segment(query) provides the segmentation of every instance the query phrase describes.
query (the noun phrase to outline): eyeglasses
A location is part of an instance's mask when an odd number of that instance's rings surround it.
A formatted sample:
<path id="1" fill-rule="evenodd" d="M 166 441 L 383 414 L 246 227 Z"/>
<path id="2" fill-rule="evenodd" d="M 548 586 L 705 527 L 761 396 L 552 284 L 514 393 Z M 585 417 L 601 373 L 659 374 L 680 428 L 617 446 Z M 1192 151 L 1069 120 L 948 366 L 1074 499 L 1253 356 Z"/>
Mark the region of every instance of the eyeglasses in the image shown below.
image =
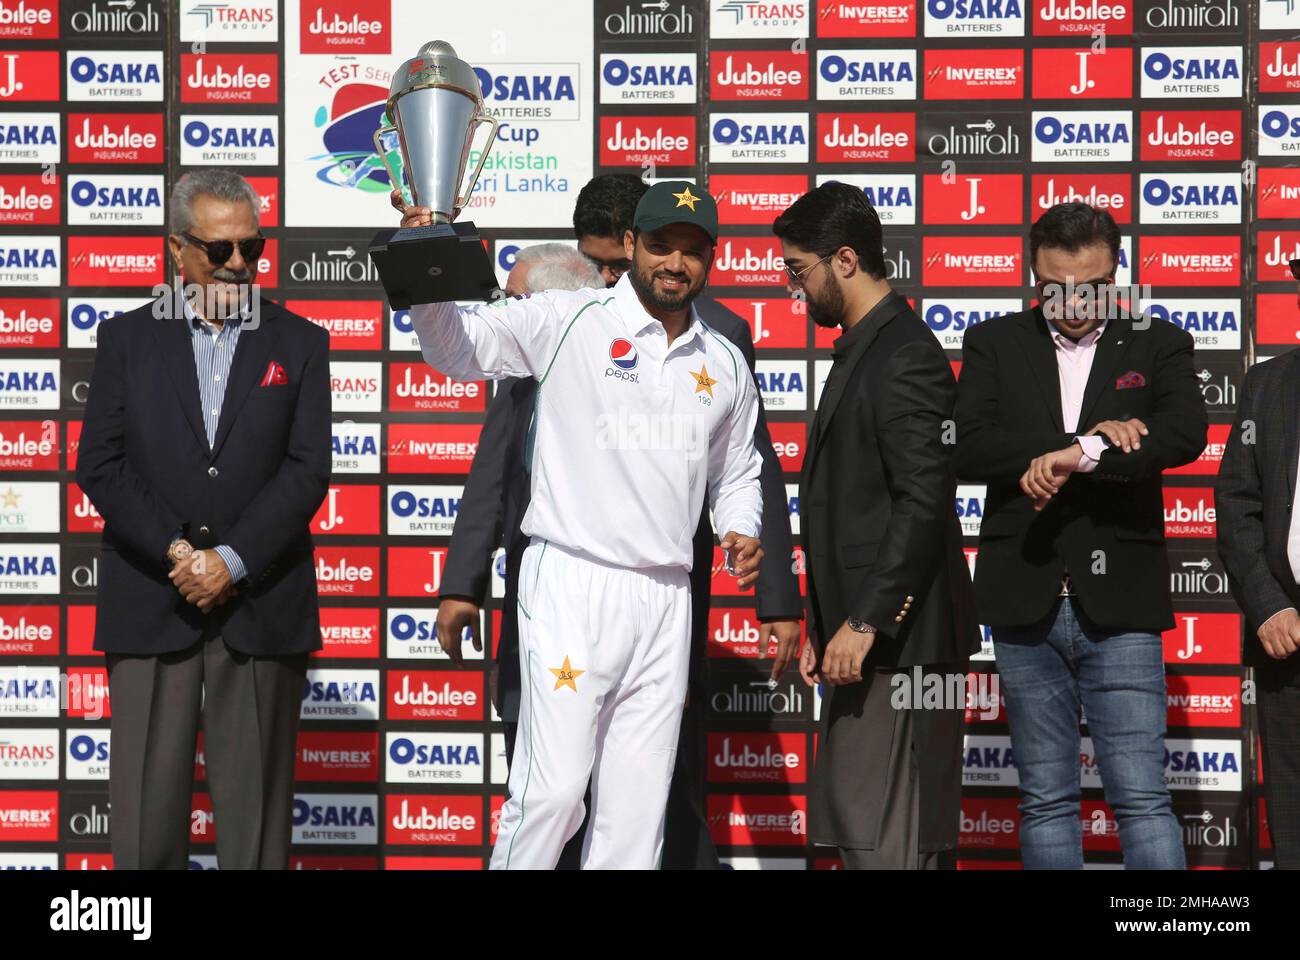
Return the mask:
<path id="1" fill-rule="evenodd" d="M 187 242 L 204 250 L 212 266 L 222 266 L 229 261 L 233 254 L 236 243 L 245 262 L 254 262 L 259 259 L 265 247 L 266 239 L 259 232 L 257 236 L 236 241 L 224 240 L 205 241 L 187 232 L 183 232 L 179 235 Z"/>
<path id="2" fill-rule="evenodd" d="M 797 286 L 802 286 L 804 276 L 806 275 L 818 265 L 829 261 L 835 254 L 830 254 L 797 272 L 791 269 L 788 263 L 785 267 L 785 271 L 791 284 Z"/>
<path id="3" fill-rule="evenodd" d="M 628 271 L 631 267 L 631 261 L 626 258 L 619 258 L 608 260 L 602 260 L 591 256 L 587 257 L 594 263 L 599 270 L 607 271 L 616 276 L 620 276 Z"/>
<path id="4" fill-rule="evenodd" d="M 1101 277 L 1081 282 L 1071 282 L 1055 280 L 1039 279 L 1035 282 L 1034 287 L 1040 301 L 1044 300 L 1044 293 L 1047 288 L 1053 287 L 1062 294 L 1068 289 L 1073 293 L 1074 298 L 1078 299 L 1095 294 L 1112 285 L 1112 277 Z"/>
<path id="5" fill-rule="evenodd" d="M 1130 309 L 1119 301 L 1112 277 L 1107 276 L 1079 282 L 1068 279 L 1064 281 L 1039 278 L 1034 285 L 1038 302 L 1045 316 L 1051 319 L 1081 319 L 1099 316 L 1113 319 L 1117 308 Z"/>
<path id="6" fill-rule="evenodd" d="M 1300 258 L 1298 258 L 1289 260 L 1289 265 L 1290 271 L 1294 279 L 1300 282 Z"/>

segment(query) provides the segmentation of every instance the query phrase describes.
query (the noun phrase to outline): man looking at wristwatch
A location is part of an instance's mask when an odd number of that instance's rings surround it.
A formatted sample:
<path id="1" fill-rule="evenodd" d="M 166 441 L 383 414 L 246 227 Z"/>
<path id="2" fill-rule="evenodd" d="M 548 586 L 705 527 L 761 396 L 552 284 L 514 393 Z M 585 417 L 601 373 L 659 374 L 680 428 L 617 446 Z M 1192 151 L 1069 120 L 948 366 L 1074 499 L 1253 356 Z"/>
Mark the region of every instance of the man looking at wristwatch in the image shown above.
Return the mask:
<path id="1" fill-rule="evenodd" d="M 1164 779 L 1167 700 L 1161 632 L 1173 628 L 1161 471 L 1194 461 L 1206 446 L 1207 416 L 1194 374 L 1192 336 L 1174 324 L 1132 315 L 1113 293 L 1120 252 L 1120 230 L 1111 214 L 1079 202 L 1053 206 L 1032 225 L 1028 259 L 1036 277 L 1036 307 L 989 320 L 966 332 L 957 405 L 957 471 L 963 480 L 988 484 L 974 584 L 980 620 L 991 627 L 1022 797 L 1020 847 L 1026 869 L 1082 869 L 1079 723 L 1085 714 L 1108 804 L 1116 817 L 1126 869 L 1183 869 L 1183 840 Z"/>

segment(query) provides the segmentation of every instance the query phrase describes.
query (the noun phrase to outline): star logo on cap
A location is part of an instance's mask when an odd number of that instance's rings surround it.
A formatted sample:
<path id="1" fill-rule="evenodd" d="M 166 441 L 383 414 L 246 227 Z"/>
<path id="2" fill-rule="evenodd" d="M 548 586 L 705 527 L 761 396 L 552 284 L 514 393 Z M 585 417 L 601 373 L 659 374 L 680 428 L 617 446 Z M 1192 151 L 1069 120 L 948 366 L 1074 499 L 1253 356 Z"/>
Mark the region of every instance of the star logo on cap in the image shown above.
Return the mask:
<path id="1" fill-rule="evenodd" d="M 554 690 L 558 690 L 566 686 L 577 693 L 576 679 L 587 671 L 573 668 L 570 662 L 570 658 L 566 655 L 561 668 L 548 668 L 556 678 Z"/>
<path id="2" fill-rule="evenodd" d="M 697 394 L 703 391 L 707 392 L 709 397 L 713 398 L 712 387 L 719 381 L 709 376 L 706 365 L 702 363 L 701 371 L 697 372 L 690 372 L 696 382 L 696 386 L 695 393 Z"/>
<path id="3" fill-rule="evenodd" d="M 681 192 L 672 194 L 678 201 L 676 208 L 684 206 L 688 207 L 693 212 L 695 212 L 695 203 L 699 202 L 702 198 L 692 194 L 689 185 Z"/>

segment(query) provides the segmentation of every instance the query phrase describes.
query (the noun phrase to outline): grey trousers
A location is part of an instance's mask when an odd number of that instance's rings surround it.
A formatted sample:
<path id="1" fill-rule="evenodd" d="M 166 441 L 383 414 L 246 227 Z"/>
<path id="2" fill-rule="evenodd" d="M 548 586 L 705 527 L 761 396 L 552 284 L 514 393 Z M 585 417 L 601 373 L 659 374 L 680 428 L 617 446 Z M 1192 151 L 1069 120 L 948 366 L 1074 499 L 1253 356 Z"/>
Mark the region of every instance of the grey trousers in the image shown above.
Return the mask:
<path id="1" fill-rule="evenodd" d="M 921 852 L 920 781 L 915 745 L 915 710 L 896 710 L 891 703 L 890 672 L 877 672 L 872 675 L 861 704 L 862 720 L 852 728 L 851 734 L 860 753 L 862 769 L 869 770 L 883 792 L 882 807 L 874 849 L 838 846 L 845 870 L 927 870 L 956 869 L 956 851 Z M 850 777 L 848 783 L 858 782 Z"/>
<path id="2" fill-rule="evenodd" d="M 308 654 L 258 658 L 229 649 L 220 637 L 212 637 L 180 652 L 158 656 L 107 655 L 111 701 L 110 836 L 115 869 L 186 869 L 188 862 L 197 733 L 202 721 L 208 786 L 212 802 L 218 864 L 221 869 L 284 869 L 287 865 L 291 828 L 297 732 Z"/>

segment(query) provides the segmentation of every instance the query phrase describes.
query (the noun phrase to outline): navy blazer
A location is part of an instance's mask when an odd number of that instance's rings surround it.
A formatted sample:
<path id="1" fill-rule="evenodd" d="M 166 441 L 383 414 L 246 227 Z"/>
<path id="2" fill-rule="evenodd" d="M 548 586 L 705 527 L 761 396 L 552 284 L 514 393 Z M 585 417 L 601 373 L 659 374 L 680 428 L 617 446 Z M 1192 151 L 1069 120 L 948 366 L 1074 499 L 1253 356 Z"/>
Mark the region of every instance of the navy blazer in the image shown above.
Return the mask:
<path id="1" fill-rule="evenodd" d="M 264 299 L 258 325 L 242 330 L 232 362 L 214 444 L 210 450 L 202 416 L 192 340 L 184 317 L 160 317 L 155 302 L 105 321 L 98 327 L 96 360 L 80 441 L 76 479 L 105 521 L 99 564 L 95 650 L 121 654 L 154 655 L 183 650 L 211 633 L 219 633 L 233 650 L 256 655 L 279 655 L 317 650 L 321 645 L 310 521 L 327 493 L 331 468 L 331 401 L 328 332 Z M 183 599 L 167 576 L 166 552 L 178 530 L 198 549 L 226 543 L 241 556 L 248 574 L 235 596 L 206 615 Z M 287 382 L 271 383 L 267 373 L 273 363 L 283 368 Z"/>

